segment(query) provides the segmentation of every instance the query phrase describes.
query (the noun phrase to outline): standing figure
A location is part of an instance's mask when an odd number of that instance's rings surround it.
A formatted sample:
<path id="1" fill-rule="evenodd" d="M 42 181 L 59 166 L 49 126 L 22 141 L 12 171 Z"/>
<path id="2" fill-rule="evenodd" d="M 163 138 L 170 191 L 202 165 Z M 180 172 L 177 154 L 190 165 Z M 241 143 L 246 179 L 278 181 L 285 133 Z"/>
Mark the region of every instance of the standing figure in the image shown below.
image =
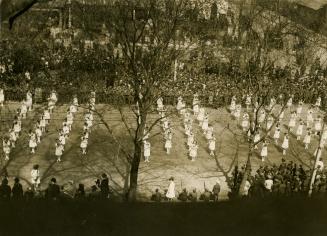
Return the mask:
<path id="1" fill-rule="evenodd" d="M 289 127 L 289 131 L 291 132 L 295 126 L 296 124 L 296 115 L 297 117 L 296 112 L 292 112 L 291 115 L 288 127 Z"/>
<path id="2" fill-rule="evenodd" d="M 11 145 L 12 149 L 13 147 L 14 149 L 15 145 L 17 139 L 16 134 L 13 129 L 10 129 L 9 132 L 9 138 Z"/>
<path id="3" fill-rule="evenodd" d="M 169 156 L 170 152 L 170 151 L 172 147 L 172 141 L 171 137 L 168 137 L 165 142 L 165 146 L 166 152 Z"/>
<path id="4" fill-rule="evenodd" d="M 190 147 L 189 151 L 190 153 L 191 161 L 195 161 L 196 157 L 197 157 L 197 153 L 198 147 L 197 143 L 194 139 L 193 142 Z"/>
<path id="5" fill-rule="evenodd" d="M 209 118 L 207 112 L 204 117 L 202 125 L 202 129 L 204 133 L 205 134 L 208 128 Z"/>
<path id="6" fill-rule="evenodd" d="M 242 118 L 243 118 L 241 125 L 244 132 L 246 132 L 249 126 L 249 115 L 248 113 L 244 113 Z"/>
<path id="7" fill-rule="evenodd" d="M 34 165 L 32 170 L 31 171 L 31 182 L 33 186 L 34 191 L 35 190 L 39 187 L 40 183 L 40 178 L 39 165 L 35 164 L 37 165 Z"/>
<path id="8" fill-rule="evenodd" d="M 311 131 L 309 127 L 307 130 L 307 132 L 304 138 L 304 141 L 303 141 L 305 145 L 305 149 L 308 149 L 309 147 L 310 142 L 311 144 Z"/>
<path id="9" fill-rule="evenodd" d="M 144 157 L 145 161 L 144 159 L 145 162 L 149 162 L 150 155 L 151 151 L 151 146 L 150 142 L 146 141 L 144 141 Z"/>
<path id="10" fill-rule="evenodd" d="M 57 162 L 61 162 L 61 157 L 63 153 L 64 149 L 64 146 L 58 141 L 60 140 L 57 140 L 55 146 L 55 154 L 57 158 Z"/>
<path id="11" fill-rule="evenodd" d="M 297 140 L 300 140 L 303 133 L 304 121 L 303 123 L 302 119 L 300 119 L 300 122 L 298 127 L 297 128 L 296 132 Z"/>
<path id="12" fill-rule="evenodd" d="M 209 144 L 210 156 L 214 156 L 215 155 L 214 151 L 215 153 L 215 147 L 216 139 L 217 138 L 213 137 L 209 140 Z"/>
<path id="13" fill-rule="evenodd" d="M 172 177 L 168 180 L 170 181 L 166 195 L 166 196 L 168 200 L 168 201 L 172 201 L 175 197 L 175 187 L 174 178 Z"/>
<path id="14" fill-rule="evenodd" d="M 321 97 L 319 96 L 316 101 L 315 106 L 319 109 L 321 106 Z"/>
<path id="15" fill-rule="evenodd" d="M 5 160 L 7 161 L 9 160 L 9 156 L 11 151 L 11 144 L 9 139 L 5 138 L 3 140 L 3 151 L 5 156 Z"/>
<path id="16" fill-rule="evenodd" d="M 193 111 L 195 117 L 196 116 L 197 118 L 199 111 L 199 101 L 198 96 L 199 95 L 195 94 L 193 100 L 193 105 L 192 103 L 193 107 Z"/>
<path id="17" fill-rule="evenodd" d="M 260 155 L 262 159 L 262 162 L 264 162 L 267 157 L 268 153 L 268 144 L 266 140 L 263 142 L 262 149 Z"/>
<path id="18" fill-rule="evenodd" d="M 286 155 L 286 153 L 289 147 L 289 138 L 287 133 L 285 133 L 284 139 L 282 144 L 283 154 L 284 155 Z"/>
<path id="19" fill-rule="evenodd" d="M 230 108 L 230 112 L 233 113 L 235 111 L 236 107 L 236 96 L 233 96 L 231 100 Z"/>
<path id="20" fill-rule="evenodd" d="M 83 155 L 87 154 L 86 153 L 86 151 L 88 144 L 88 139 L 84 136 L 82 136 L 81 141 L 80 147 Z"/>
<path id="21" fill-rule="evenodd" d="M 26 104 L 28 111 L 31 111 L 32 109 L 33 103 L 32 94 L 29 90 L 26 95 Z"/>
<path id="22" fill-rule="evenodd" d="M 278 141 L 280 137 L 280 133 L 281 131 L 279 126 L 276 126 L 273 138 L 274 138 L 276 146 L 277 144 L 278 146 Z"/>
<path id="23" fill-rule="evenodd" d="M 312 124 L 314 120 L 313 117 L 313 112 L 312 108 L 309 108 L 307 112 L 307 122 L 310 126 L 311 124 L 311 122 Z"/>
<path id="24" fill-rule="evenodd" d="M 4 105 L 5 98 L 4 93 L 4 91 L 1 87 L 0 92 L 0 106 L 3 107 Z"/>
<path id="25" fill-rule="evenodd" d="M 29 135 L 30 139 L 29 142 L 29 146 L 31 154 L 34 154 L 35 153 L 35 149 L 37 145 L 36 134 L 30 130 Z"/>
<path id="26" fill-rule="evenodd" d="M 322 120 L 320 116 L 319 115 L 315 121 L 315 127 L 314 125 L 315 129 L 316 135 L 320 135 L 320 134 L 322 127 L 322 123 L 321 125 Z"/>

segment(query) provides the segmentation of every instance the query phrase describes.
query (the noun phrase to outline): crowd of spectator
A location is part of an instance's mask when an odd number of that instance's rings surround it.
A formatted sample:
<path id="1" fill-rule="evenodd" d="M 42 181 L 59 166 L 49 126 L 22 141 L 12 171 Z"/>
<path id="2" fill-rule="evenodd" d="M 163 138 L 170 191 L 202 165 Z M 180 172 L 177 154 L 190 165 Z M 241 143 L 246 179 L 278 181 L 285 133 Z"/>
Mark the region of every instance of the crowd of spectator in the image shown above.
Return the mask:
<path id="1" fill-rule="evenodd" d="M 58 184 L 56 178 L 51 178 L 51 179 L 46 189 L 42 189 L 38 186 L 29 187 L 24 191 L 23 187 L 18 177 L 14 178 L 14 183 L 11 187 L 8 179 L 6 176 L 2 181 L 0 187 L 0 200 L 3 201 L 17 200 L 18 201 L 30 201 L 34 199 L 43 199 L 56 201 L 73 199 L 78 200 L 94 200 L 109 199 L 112 192 L 109 186 L 109 180 L 106 174 L 102 174 L 101 179 L 97 179 L 94 185 L 91 186 L 91 191 L 88 193 L 86 192 L 84 184 L 79 183 L 77 189 L 73 181 L 68 181 L 68 183 L 61 185 Z"/>
<path id="2" fill-rule="evenodd" d="M 279 166 L 275 164 L 271 166 L 261 166 L 256 170 L 255 175 L 251 174 L 244 185 L 243 196 L 249 198 L 260 198 L 272 196 L 277 197 L 306 196 L 308 196 L 310 188 L 310 183 L 312 176 L 312 169 L 306 169 L 303 165 L 295 163 L 291 161 L 287 162 L 282 158 L 282 162 Z M 324 169 L 324 165 L 321 159 L 317 162 L 317 171 L 315 179 L 312 186 L 312 196 L 326 196 L 327 190 L 327 173 Z M 232 174 L 231 183 L 231 190 L 230 197 L 236 196 L 239 192 L 245 171 L 245 167 L 244 166 L 240 168 L 236 166 Z"/>

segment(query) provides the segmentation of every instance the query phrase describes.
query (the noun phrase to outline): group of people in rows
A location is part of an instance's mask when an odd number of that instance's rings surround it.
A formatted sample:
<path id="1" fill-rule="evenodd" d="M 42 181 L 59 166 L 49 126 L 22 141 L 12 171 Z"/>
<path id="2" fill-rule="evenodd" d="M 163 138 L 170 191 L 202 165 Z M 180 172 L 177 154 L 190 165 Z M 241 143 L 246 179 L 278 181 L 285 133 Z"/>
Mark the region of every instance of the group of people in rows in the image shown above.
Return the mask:
<path id="1" fill-rule="evenodd" d="M 31 154 L 34 154 L 35 152 L 36 147 L 41 143 L 41 138 L 47 130 L 47 126 L 49 125 L 51 117 L 51 115 L 58 100 L 57 95 L 55 91 L 52 91 L 49 97 L 48 98 L 48 102 L 47 107 L 46 107 L 35 125 L 35 129 L 33 132 L 32 128 L 29 132 L 29 146 Z"/>
<path id="2" fill-rule="evenodd" d="M 253 175 L 248 176 L 241 192 L 244 197 L 254 197 L 277 196 L 297 196 L 301 195 L 306 196 L 309 192 L 312 175 L 312 170 L 304 167 L 303 165 L 295 163 L 291 161 L 288 162 L 283 158 L 280 165 L 273 164 L 272 166 L 260 166 Z M 321 159 L 316 164 L 317 173 L 311 188 L 312 194 L 327 193 L 327 174 L 324 169 L 324 165 Z M 239 194 L 239 192 L 245 172 L 245 166 L 239 169 L 236 165 L 230 179 L 231 197 Z"/>
<path id="3" fill-rule="evenodd" d="M 27 115 L 28 114 L 26 113 L 31 111 L 33 106 L 33 102 L 32 95 L 30 91 L 29 90 L 26 94 L 26 99 L 23 100 L 20 107 L 16 111 L 16 113 L 14 117 L 12 126 L 9 130 L 8 134 L 7 135 L 3 137 L 2 145 L 4 154 L 5 156 L 5 160 L 9 161 L 10 154 L 12 150 L 15 146 L 15 144 L 17 140 L 21 134 L 22 123 L 22 119 L 26 119 Z M 3 100 L 1 104 L 3 105 L 4 99 L 3 89 L 0 93 L 2 93 L 2 100 Z"/>
<path id="4" fill-rule="evenodd" d="M 5 156 L 5 160 L 9 160 L 10 153 L 15 146 L 17 140 L 21 134 L 22 126 L 22 119 L 26 119 L 27 115 L 27 112 L 31 111 L 33 106 L 33 100 L 31 92 L 29 90 L 26 95 L 26 99 L 21 102 L 21 107 L 17 109 L 12 126 L 9 130 L 8 135 L 5 135 L 3 139 L 2 145 Z M 30 129 L 28 133 L 29 138 L 28 143 L 31 155 L 35 153 L 37 146 L 41 143 L 41 139 L 44 133 L 48 131 L 47 126 L 49 125 L 53 111 L 58 100 L 58 95 L 54 90 L 49 94 L 47 105 L 42 112 L 33 129 Z M 64 151 L 65 144 L 71 130 L 74 119 L 74 115 L 78 110 L 79 105 L 77 96 L 75 95 L 72 102 L 67 110 L 66 117 L 59 132 L 55 145 L 55 155 L 57 159 L 57 162 L 60 162 Z M 80 146 L 82 155 L 85 155 L 87 150 L 89 134 L 93 125 L 93 112 L 95 109 L 95 92 L 91 92 L 91 96 L 88 103 L 87 111 L 84 117 L 84 123 Z M 3 89 L 0 89 L 0 106 L 2 107 L 5 101 Z"/>
<path id="5" fill-rule="evenodd" d="M 259 142 L 262 142 L 262 146 L 260 156 L 264 162 L 268 155 L 268 151 L 269 137 L 273 139 L 275 144 L 279 146 L 279 140 L 281 137 L 281 133 L 284 125 L 287 127 L 284 133 L 283 141 L 280 146 L 284 155 L 286 155 L 289 148 L 289 135 L 293 132 L 299 142 L 303 136 L 303 141 L 305 149 L 309 149 L 309 146 L 314 136 L 318 136 L 319 144 L 314 154 L 316 156 L 321 157 L 321 153 L 327 139 L 327 127 L 323 127 L 323 120 L 320 114 L 321 101 L 321 97 L 318 97 L 315 104 L 309 106 L 304 115 L 303 109 L 303 102 L 299 101 L 297 105 L 293 105 L 293 96 L 290 96 L 286 104 L 277 104 L 276 98 L 271 98 L 270 103 L 259 107 L 258 101 L 253 104 L 253 110 L 251 110 L 253 102 L 250 94 L 245 96 L 245 101 L 246 107 L 243 112 L 242 119 L 240 125 L 243 131 L 247 133 L 249 141 L 253 133 L 254 133 L 253 137 L 254 149 L 258 149 Z M 242 112 L 242 101 L 238 104 L 235 96 L 233 96 L 231 102 L 229 109 L 232 115 L 238 122 Z M 284 118 L 285 110 L 290 112 L 288 123 Z M 274 128 L 274 134 L 270 134 Z M 251 120 L 250 117 L 251 113 L 253 114 Z M 304 129 L 307 132 L 304 134 Z M 263 131 L 267 132 L 265 135 Z"/>

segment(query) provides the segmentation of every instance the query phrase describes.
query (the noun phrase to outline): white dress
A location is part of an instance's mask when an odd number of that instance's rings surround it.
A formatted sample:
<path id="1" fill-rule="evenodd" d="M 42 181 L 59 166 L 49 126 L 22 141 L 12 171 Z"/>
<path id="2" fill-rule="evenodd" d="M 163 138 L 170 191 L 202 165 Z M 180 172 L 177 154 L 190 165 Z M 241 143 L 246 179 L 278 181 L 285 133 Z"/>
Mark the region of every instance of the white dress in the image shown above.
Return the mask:
<path id="1" fill-rule="evenodd" d="M 175 198 L 175 183 L 172 181 L 171 181 L 168 187 L 168 189 L 166 195 L 167 198 L 171 199 Z"/>
<path id="2" fill-rule="evenodd" d="M 146 157 L 150 157 L 150 151 L 151 147 L 150 143 L 148 143 L 144 145 L 144 156 Z"/>
<path id="3" fill-rule="evenodd" d="M 36 135 L 37 134 L 33 133 L 31 135 L 30 133 L 29 147 L 31 148 L 35 148 L 37 145 L 36 139 Z"/>
<path id="4" fill-rule="evenodd" d="M 82 141 L 80 145 L 80 146 L 82 149 L 86 149 L 88 144 L 88 140 L 85 138 L 83 139 L 82 140 Z"/>
<path id="5" fill-rule="evenodd" d="M 292 105 L 292 98 L 290 98 L 287 103 L 287 107 L 291 107 Z"/>
<path id="6" fill-rule="evenodd" d="M 55 155 L 57 156 L 61 156 L 63 153 L 63 146 L 59 144 L 60 145 L 56 144 Z"/>
<path id="7" fill-rule="evenodd" d="M 296 124 L 296 119 L 292 117 L 289 122 L 289 126 L 290 128 L 294 128 Z"/>
<path id="8" fill-rule="evenodd" d="M 241 125 L 243 129 L 246 129 L 249 125 L 249 123 L 248 116 L 243 116 L 243 120 Z"/>
<path id="9" fill-rule="evenodd" d="M 200 108 L 199 111 L 197 118 L 198 121 L 201 122 L 204 120 L 205 112 L 204 108 Z"/>
<path id="10" fill-rule="evenodd" d="M 165 148 L 168 149 L 172 148 L 172 143 L 171 139 L 167 139 L 165 143 Z"/>
<path id="11" fill-rule="evenodd" d="M 280 137 L 280 129 L 276 129 L 273 137 L 275 139 L 279 139 Z"/>
<path id="12" fill-rule="evenodd" d="M 208 128 L 208 117 L 205 117 L 203 121 L 202 128 L 205 132 Z"/>
<path id="13" fill-rule="evenodd" d="M 190 155 L 193 159 L 194 158 L 197 156 L 197 147 L 198 149 L 197 145 L 192 145 L 190 148 Z"/>
<path id="14" fill-rule="evenodd" d="M 318 131 L 316 132 L 321 131 L 322 127 L 320 119 L 316 121 L 315 124 L 315 130 Z"/>
<path id="15" fill-rule="evenodd" d="M 311 140 L 311 135 L 307 134 L 305 137 L 303 142 L 306 144 L 310 144 Z"/>
<path id="16" fill-rule="evenodd" d="M 261 152 L 261 157 L 265 157 L 269 154 L 268 153 L 267 145 L 263 145 Z"/>
<path id="17" fill-rule="evenodd" d="M 260 135 L 258 132 L 256 135 L 255 133 L 254 139 L 254 143 L 258 142 L 260 139 Z"/>
<path id="18" fill-rule="evenodd" d="M 37 170 L 33 169 L 31 172 L 31 183 L 34 184 L 40 184 L 39 170 Z"/>
<path id="19" fill-rule="evenodd" d="M 298 136 L 302 136 L 303 132 L 303 124 L 300 124 L 297 129 L 296 134 Z"/>
<path id="20" fill-rule="evenodd" d="M 4 96 L 3 90 L 0 90 L 0 103 L 3 103 L 5 99 Z"/>
<path id="21" fill-rule="evenodd" d="M 289 141 L 287 137 L 284 137 L 284 139 L 282 145 L 283 150 L 284 149 L 288 149 L 289 145 Z"/>

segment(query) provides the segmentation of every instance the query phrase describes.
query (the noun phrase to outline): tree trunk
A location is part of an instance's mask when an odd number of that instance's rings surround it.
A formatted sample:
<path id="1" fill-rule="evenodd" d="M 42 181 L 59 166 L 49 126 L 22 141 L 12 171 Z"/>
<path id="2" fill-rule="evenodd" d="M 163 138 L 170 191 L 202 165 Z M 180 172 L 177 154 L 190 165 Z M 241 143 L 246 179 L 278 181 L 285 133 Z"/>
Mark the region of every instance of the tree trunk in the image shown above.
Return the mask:
<path id="1" fill-rule="evenodd" d="M 244 188 L 247 180 L 251 173 L 251 159 L 253 151 L 254 148 L 252 142 L 249 147 L 249 151 L 247 160 L 245 169 L 242 180 L 240 186 L 239 190 L 238 191 L 238 196 L 240 197 L 244 195 Z"/>
<path id="2" fill-rule="evenodd" d="M 133 202 L 136 201 L 137 193 L 138 175 L 139 166 L 141 158 L 142 153 L 142 149 L 141 147 L 142 143 L 136 140 L 134 146 L 135 144 L 135 147 L 133 159 L 131 164 L 130 175 L 130 182 L 127 199 L 129 202 Z"/>
<path id="3" fill-rule="evenodd" d="M 127 196 L 127 201 L 132 202 L 136 201 L 137 199 L 137 194 L 138 176 L 139 166 L 142 156 L 142 149 L 144 132 L 146 121 L 147 114 L 146 112 L 141 110 L 141 116 L 137 118 L 137 129 L 135 133 L 134 142 L 134 151 L 133 158 L 131 162 L 130 176 L 129 180 L 130 180 L 128 193 Z M 139 123 L 139 119 L 140 117 L 140 121 Z"/>

